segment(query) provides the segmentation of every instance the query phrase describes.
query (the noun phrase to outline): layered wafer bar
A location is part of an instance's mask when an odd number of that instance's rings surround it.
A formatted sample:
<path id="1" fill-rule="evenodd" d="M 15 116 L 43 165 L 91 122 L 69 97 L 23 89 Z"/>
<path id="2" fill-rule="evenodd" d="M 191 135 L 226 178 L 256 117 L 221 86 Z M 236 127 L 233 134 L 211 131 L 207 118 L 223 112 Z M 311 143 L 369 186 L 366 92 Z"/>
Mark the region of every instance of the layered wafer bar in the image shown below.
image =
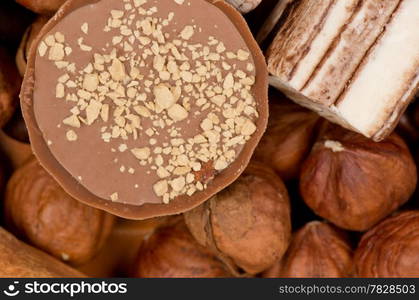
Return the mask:
<path id="1" fill-rule="evenodd" d="M 268 67 L 271 77 L 270 83 L 280 89 L 297 102 L 318 112 L 330 120 L 378 141 L 388 135 L 396 125 L 399 118 L 418 88 L 419 76 L 419 1 L 413 0 L 353 0 L 341 1 L 327 0 L 323 1 L 301 0 L 293 3 L 286 16 L 284 22 L 269 48 L 267 53 Z"/>

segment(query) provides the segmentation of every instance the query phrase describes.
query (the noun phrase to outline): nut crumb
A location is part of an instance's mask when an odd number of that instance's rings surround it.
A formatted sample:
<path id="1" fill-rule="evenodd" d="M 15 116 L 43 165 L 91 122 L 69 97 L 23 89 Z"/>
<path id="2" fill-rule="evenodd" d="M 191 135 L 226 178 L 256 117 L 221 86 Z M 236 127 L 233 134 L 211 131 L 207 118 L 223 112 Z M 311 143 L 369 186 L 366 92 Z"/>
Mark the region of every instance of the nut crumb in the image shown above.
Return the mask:
<path id="1" fill-rule="evenodd" d="M 67 140 L 72 142 L 76 141 L 78 137 L 76 133 L 72 130 L 68 130 L 66 134 Z"/>
<path id="2" fill-rule="evenodd" d="M 324 142 L 324 146 L 327 148 L 331 149 L 334 152 L 340 152 L 345 150 L 345 149 L 341 143 L 337 141 L 328 140 Z"/>

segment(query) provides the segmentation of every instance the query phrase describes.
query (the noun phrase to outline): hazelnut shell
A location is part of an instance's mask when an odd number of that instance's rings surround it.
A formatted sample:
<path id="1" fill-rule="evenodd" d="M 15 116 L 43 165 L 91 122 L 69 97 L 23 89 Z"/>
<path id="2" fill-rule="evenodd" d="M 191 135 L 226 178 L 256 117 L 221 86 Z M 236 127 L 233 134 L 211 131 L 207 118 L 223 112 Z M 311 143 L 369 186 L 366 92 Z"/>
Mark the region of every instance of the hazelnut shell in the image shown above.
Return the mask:
<path id="1" fill-rule="evenodd" d="M 85 264 L 80 265 L 77 269 L 86 274 L 93 277 L 125 277 L 129 276 L 133 265 L 136 262 L 139 249 L 144 240 L 150 236 L 157 228 L 164 225 L 167 221 L 167 217 L 155 218 L 145 220 L 130 220 L 118 218 L 111 232 L 109 237 L 97 255 Z"/>
<path id="2" fill-rule="evenodd" d="M 176 223 L 160 228 L 148 239 L 143 243 L 139 252 L 138 261 L 134 273 L 136 277 L 148 278 L 149 277 L 183 277 L 190 278 L 195 277 L 199 278 L 208 277 L 227 277 L 231 276 L 227 271 L 224 265 L 206 249 L 198 244 L 189 232 L 182 219 L 179 219 Z"/>
<path id="3" fill-rule="evenodd" d="M 229 265 L 232 270 L 236 275 L 240 274 L 240 269 L 249 274 L 256 274 L 268 268 L 281 258 L 288 246 L 291 233 L 289 201 L 287 191 L 281 180 L 273 171 L 258 163 L 251 163 L 238 180 L 202 205 L 184 214 L 186 223 L 190 231 L 200 244 L 209 248 Z"/>
<path id="4" fill-rule="evenodd" d="M 414 211 L 407 211 L 391 217 L 383 221 L 363 235 L 354 256 L 357 277 L 419 277 L 419 210 Z"/>
<path id="5" fill-rule="evenodd" d="M 153 217 L 178 214 L 196 207 L 233 182 L 238 177 L 248 164 L 255 148 L 267 127 L 268 111 L 267 97 L 268 77 L 266 63 L 263 55 L 244 19 L 233 7 L 220 0 L 206 0 L 224 12 L 244 39 L 253 56 L 257 74 L 254 87 L 253 86 L 259 117 L 256 123 L 257 130 L 245 145 L 240 154 L 231 165 L 213 179 L 206 189 L 191 196 L 183 195 L 176 198 L 168 204 L 147 204 L 139 206 L 118 203 L 98 197 L 84 187 L 55 159 L 42 135 L 35 118 L 33 106 L 34 64 L 35 66 L 36 46 L 31 47 L 30 53 L 20 96 L 23 115 L 28 128 L 32 148 L 35 155 L 43 166 L 69 194 L 78 200 L 91 206 L 105 210 L 111 213 L 125 218 L 138 219 L 144 219 Z M 46 33 L 66 15 L 72 11 L 89 3 L 97 2 L 98 0 L 67 0 L 54 17 L 44 26 L 34 42 L 37 46 Z"/>
<path id="6" fill-rule="evenodd" d="M 344 232 L 325 222 L 312 221 L 296 232 L 293 237 L 290 245 L 282 260 L 264 274 L 264 277 L 295 277 L 299 278 L 303 277 L 320 278 L 340 278 L 352 276 L 353 263 L 352 260 L 352 250 Z"/>
<path id="7" fill-rule="evenodd" d="M 8 182 L 5 198 L 4 210 L 7 227 L 32 244 L 56 257 L 75 265 L 88 261 L 98 252 L 109 235 L 114 221 L 114 216 L 102 211 L 85 205 L 77 201 L 67 194 L 39 164 L 36 160 L 32 160 L 16 171 Z"/>
<path id="8" fill-rule="evenodd" d="M 17 140 L 13 138 L 8 135 L 2 130 L 0 130 L 0 148 L 2 152 L 7 158 L 7 160 L 13 170 L 17 169 L 33 157 L 33 154 L 30 145 Z"/>
<path id="9" fill-rule="evenodd" d="M 281 94 L 275 93 L 270 93 L 270 116 L 267 129 L 256 149 L 253 158 L 254 159 L 272 167 L 282 179 L 286 180 L 298 178 L 302 163 L 307 156 L 314 142 L 315 131 L 319 122 L 320 118 L 317 114 L 291 102 Z"/>
<path id="10" fill-rule="evenodd" d="M 257 7 L 261 2 L 263 0 L 225 0 L 237 9 L 242 13 L 247 13 L 251 11 Z"/>
<path id="11" fill-rule="evenodd" d="M 31 278 L 38 277 L 45 278 L 68 277 L 86 277 L 83 274 L 68 266 L 51 256 L 20 241 L 0 226 L 0 277 Z"/>
<path id="12" fill-rule="evenodd" d="M 2 128 L 11 118 L 18 104 L 18 96 L 22 80 L 18 73 L 18 71 L 13 59 L 9 55 L 5 49 L 0 47 L 0 128 Z"/>
<path id="13" fill-rule="evenodd" d="M 308 158 L 304 163 L 300 177 L 300 192 L 305 202 L 314 212 L 338 226 L 345 229 L 360 231 L 366 230 L 394 211 L 408 200 L 414 191 L 417 180 L 416 166 L 405 142 L 398 135 L 393 134 L 381 142 L 374 142 L 360 135 L 333 125 L 328 125 L 314 146 Z"/>

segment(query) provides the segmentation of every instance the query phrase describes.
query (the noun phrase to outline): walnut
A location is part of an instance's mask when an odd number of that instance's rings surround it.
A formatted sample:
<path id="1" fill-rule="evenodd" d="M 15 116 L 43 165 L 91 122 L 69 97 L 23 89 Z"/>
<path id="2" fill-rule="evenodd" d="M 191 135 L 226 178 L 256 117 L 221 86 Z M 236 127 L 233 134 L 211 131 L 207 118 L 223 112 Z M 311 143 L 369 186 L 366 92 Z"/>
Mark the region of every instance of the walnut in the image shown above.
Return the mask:
<path id="1" fill-rule="evenodd" d="M 102 211 L 85 205 L 69 196 L 39 164 L 36 160 L 32 160 L 15 172 L 8 183 L 5 198 L 4 208 L 6 224 L 12 231 L 32 244 L 56 257 L 75 265 L 85 262 L 92 258 L 102 246 L 107 238 L 113 225 L 114 217 Z"/>
<path id="2" fill-rule="evenodd" d="M 323 131 L 303 165 L 300 177 L 300 192 L 305 202 L 314 212 L 342 228 L 352 230 L 363 231 L 369 228 L 394 211 L 409 199 L 415 188 L 417 180 L 416 167 L 408 148 L 403 140 L 398 135 L 393 134 L 383 141 L 378 143 L 372 141 L 358 134 L 343 129 L 337 126 L 330 125 Z"/>
<path id="3" fill-rule="evenodd" d="M 257 163 L 252 163 L 238 180 L 202 205 L 184 214 L 189 229 L 200 244 L 206 246 L 226 262 L 237 276 L 240 272 L 239 268 L 250 274 L 255 274 L 268 268 L 283 255 L 288 246 L 291 232 L 289 199 L 287 192 L 280 178 L 275 175 L 273 171 Z"/>
<path id="4" fill-rule="evenodd" d="M 418 277 L 419 275 L 419 211 L 407 211 L 391 217 L 383 221 L 363 235 L 354 256 L 356 274 L 360 277 Z"/>

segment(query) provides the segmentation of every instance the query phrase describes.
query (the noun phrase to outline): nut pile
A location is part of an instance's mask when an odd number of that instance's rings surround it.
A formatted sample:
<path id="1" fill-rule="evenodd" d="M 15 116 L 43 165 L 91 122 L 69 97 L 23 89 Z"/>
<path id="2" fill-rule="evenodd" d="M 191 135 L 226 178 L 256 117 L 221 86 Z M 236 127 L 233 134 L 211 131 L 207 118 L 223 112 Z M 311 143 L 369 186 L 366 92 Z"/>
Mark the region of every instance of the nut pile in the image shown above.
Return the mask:
<path id="1" fill-rule="evenodd" d="M 21 73 L 26 69 L 26 54 L 40 29 L 61 0 L 20 1 L 35 11 L 49 14 L 36 17 L 30 30 L 15 37 L 15 45 L 22 41 L 19 48 L 0 42 L 0 150 L 5 160 L 0 162 L 0 189 L 3 193 L 0 226 L 0 277 L 245 277 L 274 278 L 295 277 L 419 277 L 419 191 L 417 182 L 419 157 L 419 98 L 407 108 L 398 126 L 388 137 L 378 142 L 329 122 L 318 115 L 294 103 L 271 86 L 269 93 L 270 116 L 267 129 L 247 166 L 237 180 L 203 203 L 182 214 L 139 220 L 124 219 L 76 200 L 42 166 L 31 152 L 26 126 L 16 100 Z M 179 16 L 167 14 L 162 19 L 151 0 L 120 0 L 121 10 L 112 10 L 102 31 L 111 39 L 97 48 L 88 36 L 98 29 L 92 19 L 78 27 L 75 42 L 59 31 L 49 32 L 35 50 L 41 60 L 62 74 L 53 79 L 54 89 L 52 103 L 68 107 L 67 115 L 58 122 L 60 137 L 69 145 L 80 143 L 84 131 L 98 128 L 95 137 L 111 154 L 131 157 L 137 164 L 128 166 L 120 160 L 110 162 L 118 166 L 118 173 L 135 177 L 145 169 L 159 178 L 151 187 L 165 207 L 172 205 L 176 196 L 195 194 L 207 188 L 213 175 L 226 169 L 243 150 L 243 146 L 255 133 L 258 118 L 262 115 L 251 92 L 257 81 L 256 66 L 249 49 L 230 49 L 225 41 L 210 38 L 203 43 L 194 40 L 202 30 L 191 18 L 190 26 L 174 27 Z M 256 32 L 259 13 L 246 15 L 250 28 Z M 92 60 L 82 64 L 76 62 L 77 55 L 91 56 Z M 196 125 L 199 134 L 185 136 L 186 128 Z M 180 6 L 199 0 L 165 0 Z M 17 54 L 18 72 L 9 54 Z M 109 198 L 115 202 L 121 198 L 116 190 Z M 259 2 L 231 0 L 232 4 Z M 294 0 L 292 6 L 311 0 Z M 48 146 L 55 147 L 53 136 Z M 122 52 L 116 50 L 116 45 L 122 45 Z"/>

